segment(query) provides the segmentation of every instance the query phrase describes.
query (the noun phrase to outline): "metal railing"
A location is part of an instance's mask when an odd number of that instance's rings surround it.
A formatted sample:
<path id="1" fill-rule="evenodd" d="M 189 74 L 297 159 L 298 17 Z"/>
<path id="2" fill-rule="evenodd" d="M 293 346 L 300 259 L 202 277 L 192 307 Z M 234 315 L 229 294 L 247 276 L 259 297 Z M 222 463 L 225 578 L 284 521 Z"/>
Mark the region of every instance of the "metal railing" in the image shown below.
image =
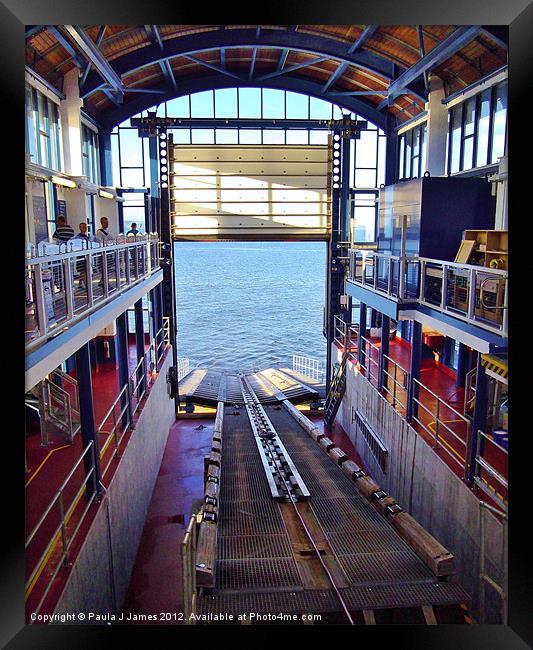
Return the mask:
<path id="1" fill-rule="evenodd" d="M 296 372 L 319 382 L 325 382 L 325 371 L 323 364 L 320 360 L 298 355 L 292 355 L 292 369 Z"/>
<path id="2" fill-rule="evenodd" d="M 41 553 L 25 585 L 25 598 L 28 599 L 36 585 L 42 580 L 41 597 L 32 609 L 33 612 L 38 613 L 44 602 L 61 568 L 69 563 L 71 546 L 97 495 L 94 447 L 91 441 L 84 450 L 41 517 L 28 536 L 25 543 L 26 559 L 31 554 Z M 91 494 L 87 499 L 84 508 L 77 508 L 90 482 Z M 80 476 L 78 470 L 83 462 L 84 467 Z M 53 531 L 51 535 L 47 531 L 51 527 Z M 68 498 L 68 505 L 64 502 Z"/>
<path id="3" fill-rule="evenodd" d="M 382 370 L 383 376 L 382 388 L 386 398 L 399 413 L 404 416 L 407 414 L 408 391 L 409 381 L 409 372 L 389 356 L 384 354 L 383 357 L 383 366 Z"/>
<path id="4" fill-rule="evenodd" d="M 140 240 L 117 242 L 113 241 L 101 243 L 72 240 L 60 246 L 48 244 L 48 248 L 55 250 L 53 255 L 46 254 L 47 245 L 29 246 L 25 269 L 26 303 L 26 350 L 31 349 L 51 333 L 55 334 L 63 327 L 71 325 L 83 316 L 127 289 L 137 282 L 148 277 L 159 268 L 159 241 L 157 235 L 146 235 Z"/>
<path id="5" fill-rule="evenodd" d="M 485 432 L 479 430 L 478 433 L 474 473 L 474 482 L 488 495 L 492 498 L 507 512 L 508 503 L 508 480 L 502 473 L 503 470 L 507 474 L 508 466 L 508 451 Z M 494 464 L 500 465 L 499 469 L 494 468 Z"/>
<path id="6" fill-rule="evenodd" d="M 482 624 L 486 623 L 486 587 L 489 586 L 497 593 L 501 600 L 501 624 L 508 625 L 508 521 L 507 514 L 499 511 L 487 503 L 480 501 L 480 514 L 479 518 L 480 526 L 479 580 L 479 608 L 480 612 L 479 621 Z M 487 552 L 486 548 L 487 544 L 486 535 L 487 526 L 486 517 L 491 516 L 496 521 L 501 521 L 501 557 L 499 562 L 501 569 L 501 584 L 499 584 L 488 574 L 487 557 Z"/>
<path id="7" fill-rule="evenodd" d="M 184 624 L 193 624 L 195 619 L 191 615 L 196 613 L 196 542 L 197 538 L 196 521 L 196 515 L 192 515 L 189 521 L 181 546 L 183 585 Z"/>
<path id="8" fill-rule="evenodd" d="M 106 462 L 101 472 L 102 479 L 105 477 L 114 459 L 121 458 L 121 444 L 125 435 L 133 426 L 133 418 L 139 409 L 144 398 L 157 378 L 157 372 L 166 350 L 170 344 L 168 336 L 169 332 L 168 327 L 164 324 L 156 334 L 151 345 L 131 373 L 126 384 L 122 389 L 97 428 L 98 433 L 106 436 L 105 441 L 101 447 L 99 453 L 101 463 Z M 113 446 L 113 453 L 107 453 Z"/>
<path id="9" fill-rule="evenodd" d="M 361 362 L 360 366 L 364 370 L 364 374 L 371 384 L 378 388 L 380 383 L 379 378 L 379 348 L 367 338 L 363 336 L 361 339 Z"/>
<path id="10" fill-rule="evenodd" d="M 391 299 L 402 302 L 416 302 L 496 333 L 506 335 L 508 312 L 507 306 L 508 274 L 503 270 L 419 257 L 402 257 L 358 249 L 350 249 L 349 254 L 350 261 L 348 275 L 348 280 L 381 294 Z"/>
<path id="11" fill-rule="evenodd" d="M 190 372 L 190 358 L 179 358 L 177 361 L 177 368 L 178 382 Z"/>
<path id="12" fill-rule="evenodd" d="M 463 469 L 463 478 L 467 478 L 468 467 L 467 454 L 470 447 L 471 431 L 471 422 L 463 415 L 417 379 L 413 378 L 412 383 L 413 420 L 434 440 L 433 448 L 442 450 L 457 464 Z M 422 399 L 422 394 L 426 394 L 426 399 Z"/>

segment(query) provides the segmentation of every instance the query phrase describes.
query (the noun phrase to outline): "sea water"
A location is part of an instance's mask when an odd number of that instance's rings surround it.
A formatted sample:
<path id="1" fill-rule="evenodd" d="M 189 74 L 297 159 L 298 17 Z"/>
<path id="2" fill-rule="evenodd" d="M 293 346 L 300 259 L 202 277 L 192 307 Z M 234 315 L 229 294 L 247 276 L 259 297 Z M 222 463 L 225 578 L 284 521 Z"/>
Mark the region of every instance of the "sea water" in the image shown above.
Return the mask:
<path id="1" fill-rule="evenodd" d="M 189 357 L 191 365 L 214 366 L 245 369 L 266 366 L 277 362 L 290 363 L 293 353 L 325 361 L 326 345 L 322 332 L 325 288 L 326 243 L 320 242 L 176 242 L 174 246 L 176 281 L 176 299 L 178 319 L 178 357 Z"/>

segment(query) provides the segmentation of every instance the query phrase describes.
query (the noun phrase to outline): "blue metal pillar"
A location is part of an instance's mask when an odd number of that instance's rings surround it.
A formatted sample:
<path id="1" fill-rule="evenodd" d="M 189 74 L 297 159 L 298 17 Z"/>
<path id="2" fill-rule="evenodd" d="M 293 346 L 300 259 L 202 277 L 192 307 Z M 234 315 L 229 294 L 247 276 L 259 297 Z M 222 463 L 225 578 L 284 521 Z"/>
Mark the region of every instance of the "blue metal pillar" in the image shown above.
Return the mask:
<path id="1" fill-rule="evenodd" d="M 389 114 L 387 117 L 386 142 L 386 152 L 385 175 L 385 185 L 389 185 L 395 183 L 397 179 L 397 157 L 398 137 L 395 130 L 396 118 Z"/>
<path id="2" fill-rule="evenodd" d="M 100 482 L 101 478 L 99 460 L 99 450 L 94 420 L 90 349 L 88 342 L 75 353 L 79 399 L 82 448 L 86 449 L 89 444 L 93 443 L 93 451 L 84 455 L 85 474 L 89 477 L 86 482 L 86 490 L 85 495 L 88 500 L 95 492 L 98 496 L 101 492 Z M 94 464 L 94 472 L 89 476 Z"/>
<path id="3" fill-rule="evenodd" d="M 415 381 L 420 379 L 421 358 L 422 350 L 422 324 L 416 321 L 412 321 L 411 340 L 410 378 L 406 420 L 411 421 L 413 417 L 418 415 L 418 406 L 413 399 L 418 399 L 419 391 Z"/>
<path id="4" fill-rule="evenodd" d="M 475 461 L 479 436 L 478 431 L 485 431 L 488 407 L 488 379 L 482 364 L 481 354 L 478 353 L 476 376 L 476 386 L 473 419 L 471 425 L 471 431 L 470 440 L 466 452 L 466 456 L 468 464 L 466 476 L 468 481 L 473 482 L 475 473 Z M 482 453 L 482 444 L 480 444 L 480 450 Z"/>
<path id="5" fill-rule="evenodd" d="M 112 159 L 111 136 L 111 131 L 99 131 L 98 136 L 99 144 L 100 166 L 100 181 L 102 186 L 107 186 L 109 187 L 120 184 L 120 179 L 116 179 L 113 183 L 112 168 Z"/>
<path id="6" fill-rule="evenodd" d="M 136 348 L 137 356 L 137 363 L 139 363 L 143 358 L 145 354 L 144 326 L 143 319 L 143 309 L 142 298 L 134 303 L 135 325 Z M 139 382 L 139 389 L 140 393 L 146 389 L 145 373 L 142 365 L 138 370 L 136 383 Z"/>
<path id="7" fill-rule="evenodd" d="M 367 305 L 360 301 L 359 324 L 358 349 L 358 361 L 359 365 L 363 365 L 364 349 L 364 343 L 362 339 L 366 334 L 366 325 Z"/>
<path id="8" fill-rule="evenodd" d="M 128 343 L 127 312 L 125 311 L 116 318 L 116 356 L 118 364 L 118 370 L 119 392 L 129 383 Z M 128 388 L 121 400 L 121 412 L 127 405 L 128 407 L 123 416 L 122 423 L 124 428 L 131 419 L 131 403 Z"/>
<path id="9" fill-rule="evenodd" d="M 379 312 L 375 309 L 371 308 L 370 311 L 370 327 L 373 328 L 377 328 L 378 326 L 378 316 Z"/>
<path id="10" fill-rule="evenodd" d="M 467 347 L 463 343 L 459 343 L 457 363 L 457 368 L 456 387 L 464 387 L 467 370 Z"/>
<path id="11" fill-rule="evenodd" d="M 387 386 L 387 380 L 388 362 L 384 355 L 389 355 L 390 324 L 390 317 L 383 314 L 381 316 L 381 344 L 379 352 L 379 390 Z"/>
<path id="12" fill-rule="evenodd" d="M 66 364 L 66 369 L 67 373 L 71 375 L 72 373 L 75 369 L 75 358 L 73 354 L 72 356 L 68 357 L 65 362 Z"/>

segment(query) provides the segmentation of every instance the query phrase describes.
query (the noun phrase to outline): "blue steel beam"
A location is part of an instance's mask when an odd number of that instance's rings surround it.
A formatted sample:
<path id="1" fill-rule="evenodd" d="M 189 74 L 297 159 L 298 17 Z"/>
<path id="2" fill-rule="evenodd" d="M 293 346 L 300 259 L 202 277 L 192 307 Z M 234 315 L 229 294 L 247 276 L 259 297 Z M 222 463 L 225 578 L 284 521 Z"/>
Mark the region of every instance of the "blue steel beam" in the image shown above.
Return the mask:
<path id="1" fill-rule="evenodd" d="M 204 33 L 200 35 L 179 36 L 165 40 L 163 50 L 152 44 L 128 53 L 113 60 L 113 66 L 117 73 L 122 75 L 156 63 L 165 58 L 195 54 L 203 51 L 247 47 L 263 47 L 282 50 L 281 61 L 286 56 L 285 51 L 292 50 L 320 56 L 325 55 L 340 62 L 347 62 L 371 73 L 378 74 L 388 82 L 392 81 L 390 60 L 367 50 L 362 49 L 348 54 L 345 44 L 328 37 L 284 30 L 262 30 L 258 38 L 254 29 L 245 28 L 232 30 L 218 30 Z M 92 72 L 88 77 L 84 97 L 96 91 L 101 84 L 100 78 Z M 422 84 L 415 82 L 408 88 L 412 93 L 425 101 L 427 99 Z"/>
<path id="2" fill-rule="evenodd" d="M 348 53 L 353 53 L 362 47 L 372 36 L 378 27 L 374 25 L 369 25 L 364 29 L 360 35 L 348 50 Z M 338 67 L 325 84 L 323 90 L 324 94 L 330 86 L 341 76 L 349 65 L 347 62 L 343 62 Z"/>
<path id="3" fill-rule="evenodd" d="M 222 75 L 188 78 L 187 83 L 180 86 L 180 92 L 168 91 L 166 95 L 160 95 L 158 103 L 201 91 L 240 87 L 248 87 L 256 85 L 254 81 L 240 80 L 236 81 Z M 154 99 L 152 95 L 144 94 L 137 94 L 122 105 L 114 109 L 104 111 L 99 117 L 99 126 L 105 129 L 111 129 L 125 120 L 137 114 L 154 106 Z M 322 84 L 312 80 L 300 79 L 283 75 L 270 80 L 266 80 L 261 83 L 261 87 L 304 93 L 316 98 L 328 100 L 328 96 L 323 96 L 320 91 Z M 387 119 L 387 114 L 377 112 L 374 105 L 366 102 L 356 97 L 343 97 L 338 100 L 338 105 L 347 110 L 355 113 L 387 132 L 391 124 Z"/>
<path id="4" fill-rule="evenodd" d="M 144 25 L 145 30 L 151 43 L 158 45 L 160 49 L 163 49 L 163 42 L 157 25 Z"/>
<path id="5" fill-rule="evenodd" d="M 321 57 L 305 62 L 294 65 L 279 71 L 277 70 L 274 72 L 266 74 L 256 78 L 255 81 L 261 81 L 282 75 L 286 74 L 290 72 L 316 64 L 328 60 L 328 57 Z"/>
<path id="6" fill-rule="evenodd" d="M 405 71 L 390 84 L 388 92 L 392 95 L 403 89 L 426 72 L 428 72 L 443 63 L 479 35 L 482 27 L 476 26 L 461 26 L 455 30 L 452 34 L 442 41 L 412 66 Z"/>
<path id="7" fill-rule="evenodd" d="M 226 68 L 226 64 L 225 49 L 223 48 L 221 48 L 220 53 L 220 57 L 221 67 L 225 69 Z"/>
<path id="8" fill-rule="evenodd" d="M 95 43 L 97 48 L 99 48 L 105 34 L 107 25 L 101 26 L 97 35 L 96 41 Z M 85 83 L 88 74 L 91 68 L 91 63 L 88 63 L 86 66 L 79 84 L 81 89 Z"/>
<path id="9" fill-rule="evenodd" d="M 256 59 L 257 53 L 257 48 L 253 48 L 252 55 L 249 72 L 248 77 L 250 81 L 253 77 Z"/>
<path id="10" fill-rule="evenodd" d="M 49 30 L 55 37 L 62 47 L 66 50 L 78 68 L 83 68 L 85 64 L 83 59 L 63 34 L 57 27 L 53 26 L 49 26 Z"/>
<path id="11" fill-rule="evenodd" d="M 189 54 L 184 54 L 185 57 L 194 62 L 198 64 L 227 76 L 229 76 L 236 79 L 243 80 L 243 77 L 234 73 L 230 72 L 224 68 L 208 62 L 202 60 Z"/>
<path id="12" fill-rule="evenodd" d="M 277 67 L 277 71 L 281 71 L 283 68 L 285 64 L 290 50 L 288 48 L 284 48 L 281 52 Z"/>
<path id="13" fill-rule="evenodd" d="M 172 68 L 170 63 L 168 59 L 159 62 L 161 68 L 167 82 L 176 90 L 176 83 Z"/>
<path id="14" fill-rule="evenodd" d="M 122 91 L 122 83 L 120 77 L 97 47 L 90 37 L 85 33 L 81 27 L 74 25 L 66 25 L 62 27 L 76 45 L 81 54 L 91 62 L 98 73 L 104 80 L 108 84 L 116 91 Z"/>

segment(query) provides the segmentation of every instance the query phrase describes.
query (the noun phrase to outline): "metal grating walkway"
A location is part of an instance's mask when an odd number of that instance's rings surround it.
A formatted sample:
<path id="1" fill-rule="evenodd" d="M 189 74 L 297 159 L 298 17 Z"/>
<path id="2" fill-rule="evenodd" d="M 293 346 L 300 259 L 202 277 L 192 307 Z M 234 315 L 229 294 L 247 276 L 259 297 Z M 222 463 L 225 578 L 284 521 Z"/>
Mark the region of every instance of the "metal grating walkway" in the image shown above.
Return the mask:
<path id="1" fill-rule="evenodd" d="M 215 589 L 198 598 L 198 614 L 227 612 L 236 615 L 243 613 L 302 613 L 339 612 L 339 603 L 332 589 L 306 587 L 278 504 L 272 499 L 245 409 L 232 406 L 225 406 L 221 474 L 221 484 Z M 358 491 L 356 486 L 301 427 L 287 411 L 278 405 L 264 404 L 266 412 L 311 493 L 309 505 L 344 577 L 343 596 L 353 611 L 373 609 L 446 605 L 467 602 L 470 598 L 458 583 L 438 582 L 431 571 L 385 520 Z M 230 379 L 227 384 L 228 395 L 234 390 Z"/>

